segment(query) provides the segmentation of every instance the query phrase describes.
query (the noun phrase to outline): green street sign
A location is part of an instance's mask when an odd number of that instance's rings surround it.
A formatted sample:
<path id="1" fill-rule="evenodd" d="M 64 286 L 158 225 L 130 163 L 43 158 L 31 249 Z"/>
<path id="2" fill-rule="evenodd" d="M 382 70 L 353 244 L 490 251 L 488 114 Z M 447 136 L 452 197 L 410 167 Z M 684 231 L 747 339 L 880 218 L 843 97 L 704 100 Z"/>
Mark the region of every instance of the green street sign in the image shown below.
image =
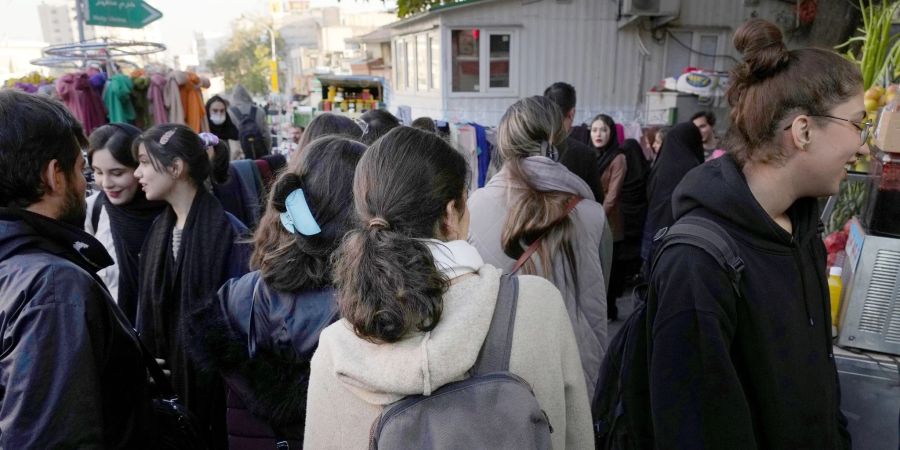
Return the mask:
<path id="1" fill-rule="evenodd" d="M 162 17 L 162 13 L 148 4 L 141 0 L 87 0 L 86 23 L 90 25 L 94 25 L 114 27 L 141 28 Z"/>

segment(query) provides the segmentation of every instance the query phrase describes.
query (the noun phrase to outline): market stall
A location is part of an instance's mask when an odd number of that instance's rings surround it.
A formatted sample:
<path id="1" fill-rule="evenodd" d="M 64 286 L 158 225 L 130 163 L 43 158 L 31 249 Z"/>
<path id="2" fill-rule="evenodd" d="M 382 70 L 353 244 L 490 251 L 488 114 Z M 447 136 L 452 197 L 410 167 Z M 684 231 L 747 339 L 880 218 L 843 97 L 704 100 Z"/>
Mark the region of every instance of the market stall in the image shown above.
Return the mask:
<path id="1" fill-rule="evenodd" d="M 356 117 L 366 111 L 385 107 L 385 81 L 382 77 L 355 75 L 321 75 L 316 78 L 311 96 L 311 105 L 316 108 L 318 112 L 331 112 Z"/>
<path id="2" fill-rule="evenodd" d="M 842 408 L 848 418 L 855 448 L 878 449 L 898 449 L 898 422 L 900 411 L 900 288 L 900 110 L 896 99 L 882 103 L 871 147 L 873 154 L 867 172 L 852 172 L 843 184 L 840 193 L 829 200 L 823 215 L 826 231 L 830 233 L 826 239 L 829 255 L 832 318 L 836 343 L 834 352 L 842 387 Z"/>

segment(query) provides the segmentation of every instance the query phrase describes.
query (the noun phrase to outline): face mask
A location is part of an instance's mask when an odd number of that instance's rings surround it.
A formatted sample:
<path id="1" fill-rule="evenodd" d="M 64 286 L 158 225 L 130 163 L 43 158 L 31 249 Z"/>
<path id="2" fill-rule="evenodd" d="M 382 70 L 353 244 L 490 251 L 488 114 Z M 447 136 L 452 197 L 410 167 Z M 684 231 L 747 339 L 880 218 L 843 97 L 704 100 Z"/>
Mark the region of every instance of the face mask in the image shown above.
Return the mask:
<path id="1" fill-rule="evenodd" d="M 219 125 L 223 124 L 226 120 L 226 116 L 223 114 L 221 115 L 217 114 L 213 114 L 210 116 L 210 120 L 214 125 Z"/>

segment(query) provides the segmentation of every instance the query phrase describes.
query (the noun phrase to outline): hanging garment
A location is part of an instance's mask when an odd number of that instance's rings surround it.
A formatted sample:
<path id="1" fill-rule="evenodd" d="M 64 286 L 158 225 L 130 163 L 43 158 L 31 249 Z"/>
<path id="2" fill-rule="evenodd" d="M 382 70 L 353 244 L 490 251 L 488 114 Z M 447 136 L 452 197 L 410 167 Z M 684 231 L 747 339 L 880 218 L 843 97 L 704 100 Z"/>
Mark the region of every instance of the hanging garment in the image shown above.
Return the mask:
<path id="1" fill-rule="evenodd" d="M 185 115 L 184 104 L 182 103 L 180 87 L 186 83 L 188 76 L 186 72 L 180 71 L 173 71 L 168 74 L 164 91 L 164 95 L 165 105 L 168 110 L 168 123 L 185 124 Z"/>
<path id="2" fill-rule="evenodd" d="M 638 121 L 633 121 L 629 123 L 621 123 L 624 128 L 624 139 L 633 139 L 640 142 L 643 136 L 643 129 Z"/>
<path id="3" fill-rule="evenodd" d="M 150 74 L 150 82 L 147 95 L 150 106 L 150 111 L 153 117 L 153 125 L 163 124 L 168 122 L 168 115 L 164 92 L 167 83 L 167 79 L 164 75 L 157 73 Z"/>
<path id="4" fill-rule="evenodd" d="M 456 130 L 451 132 L 451 136 L 456 137 L 456 143 L 455 147 L 463 156 L 467 162 L 469 170 L 468 184 L 469 191 L 473 191 L 478 188 L 479 172 L 477 153 L 477 144 L 476 131 L 474 127 L 466 124 L 452 126 Z"/>
<path id="5" fill-rule="evenodd" d="M 483 188 L 487 181 L 487 177 L 491 161 L 493 149 L 486 136 L 486 128 L 475 123 L 470 123 L 475 129 L 476 136 L 477 154 L 478 181 L 476 185 Z"/>
<path id="6" fill-rule="evenodd" d="M 92 131 L 102 125 L 107 123 L 105 108 L 99 94 L 93 89 L 89 76 L 85 73 L 81 73 L 75 81 L 76 97 L 78 104 L 78 108 L 83 116 L 80 119 L 84 128 L 85 135 L 90 135 Z"/>
<path id="7" fill-rule="evenodd" d="M 183 106 L 185 123 L 197 133 L 209 131 L 209 127 L 201 91 L 203 79 L 193 72 L 188 72 L 186 75 L 186 82 L 179 86 L 181 101 Z M 208 86 L 208 79 L 205 84 Z"/>
<path id="8" fill-rule="evenodd" d="M 77 100 L 77 92 L 75 86 L 76 81 L 80 74 L 78 73 L 69 73 L 56 80 L 56 90 L 59 97 L 77 119 L 83 122 L 82 118 L 83 114 L 80 109 L 80 106 Z"/>
<path id="9" fill-rule="evenodd" d="M 148 91 L 150 83 L 149 78 L 143 75 L 136 76 L 133 72 L 132 76 L 133 88 L 131 98 L 135 113 L 135 125 L 142 129 L 148 128 L 152 125 L 149 106 Z"/>
<path id="10" fill-rule="evenodd" d="M 122 74 L 116 74 L 111 77 L 106 88 L 103 92 L 103 99 L 109 115 L 109 119 L 111 123 L 130 123 L 134 121 L 135 117 L 135 111 L 131 100 L 131 96 L 133 89 L 133 84 L 132 80 L 129 76 Z"/>

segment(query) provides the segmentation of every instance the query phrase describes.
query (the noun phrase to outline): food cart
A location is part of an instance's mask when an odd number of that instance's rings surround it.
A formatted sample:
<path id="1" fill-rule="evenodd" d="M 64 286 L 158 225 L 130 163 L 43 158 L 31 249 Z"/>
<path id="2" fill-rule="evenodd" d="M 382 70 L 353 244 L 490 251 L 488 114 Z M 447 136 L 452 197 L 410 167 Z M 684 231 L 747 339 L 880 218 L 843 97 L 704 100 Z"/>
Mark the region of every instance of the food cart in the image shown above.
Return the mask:
<path id="1" fill-rule="evenodd" d="M 854 448 L 871 449 L 897 449 L 900 414 L 900 303 L 900 190 L 900 129 L 897 125 L 898 113 L 885 110 L 881 113 L 874 140 L 873 157 L 868 172 L 851 174 L 838 195 L 828 201 L 823 217 L 827 229 L 841 223 L 848 204 L 860 207 L 844 229 L 847 234 L 844 261 L 836 263 L 842 268 L 843 288 L 841 296 L 834 353 L 842 390 L 842 409 L 848 419 Z"/>

